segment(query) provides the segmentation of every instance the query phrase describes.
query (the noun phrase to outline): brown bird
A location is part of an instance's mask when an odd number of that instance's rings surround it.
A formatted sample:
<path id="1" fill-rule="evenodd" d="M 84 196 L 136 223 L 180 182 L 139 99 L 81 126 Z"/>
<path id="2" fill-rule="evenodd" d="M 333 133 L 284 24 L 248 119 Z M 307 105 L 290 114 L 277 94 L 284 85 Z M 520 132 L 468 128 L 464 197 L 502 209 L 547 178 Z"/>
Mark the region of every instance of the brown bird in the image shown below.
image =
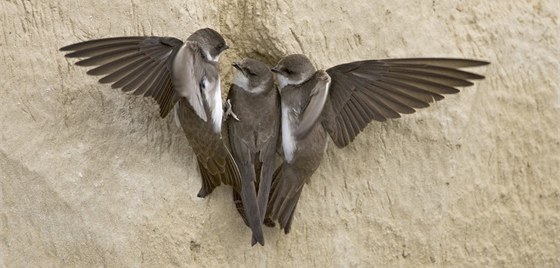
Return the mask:
<path id="1" fill-rule="evenodd" d="M 273 220 L 278 222 L 286 234 L 290 231 L 295 210 L 304 185 L 319 166 L 327 146 L 327 135 L 331 137 L 337 147 L 342 148 L 349 144 L 364 128 L 372 120 L 383 121 L 412 113 L 418 108 L 428 107 L 430 102 L 442 100 L 444 94 L 453 94 L 460 91 L 455 87 L 464 87 L 474 85 L 469 80 L 484 79 L 481 75 L 459 70 L 459 68 L 487 65 L 488 62 L 475 60 L 439 58 L 421 58 L 374 60 L 359 61 L 338 65 L 328 69 L 316 71 L 309 59 L 303 55 L 296 54 L 285 57 L 272 69 L 278 80 L 281 97 L 283 162 L 274 174 L 267 215 Z"/>
<path id="2" fill-rule="evenodd" d="M 92 40 L 78 43 L 63 47 L 59 50 L 69 52 L 65 57 L 76 58 L 86 58 L 75 63 L 80 66 L 97 66 L 86 73 L 90 75 L 103 75 L 99 83 L 111 83 L 111 88 L 119 88 L 123 91 L 154 98 L 159 105 L 161 117 L 165 117 L 174 107 L 175 119 L 181 126 L 196 156 L 202 180 L 202 186 L 197 196 L 205 197 L 222 183 L 233 186 L 235 192 L 241 190 L 241 177 L 237 166 L 231 154 L 224 144 L 221 133 L 223 114 L 218 60 L 221 53 L 228 48 L 222 36 L 214 30 L 207 28 L 198 30 L 188 37 L 185 42 L 172 37 L 141 36 L 137 37 L 120 37 Z M 254 230 L 262 236 L 262 229 Z M 256 199 L 252 201 L 256 204 Z"/>
<path id="3" fill-rule="evenodd" d="M 241 173 L 242 186 L 240 195 L 234 191 L 234 197 L 238 210 L 248 225 L 253 226 L 257 225 L 261 228 L 265 216 L 275 162 L 276 150 L 279 141 L 280 111 L 280 98 L 275 86 L 272 73 L 270 67 L 259 61 L 251 59 L 246 59 L 232 65 L 237 69 L 227 98 L 231 103 L 232 108 L 238 118 L 229 118 L 228 122 L 229 138 L 232 152 Z M 254 204 L 249 201 L 254 199 L 258 191 L 258 204 Z M 253 245 L 257 242 L 253 238 Z"/>

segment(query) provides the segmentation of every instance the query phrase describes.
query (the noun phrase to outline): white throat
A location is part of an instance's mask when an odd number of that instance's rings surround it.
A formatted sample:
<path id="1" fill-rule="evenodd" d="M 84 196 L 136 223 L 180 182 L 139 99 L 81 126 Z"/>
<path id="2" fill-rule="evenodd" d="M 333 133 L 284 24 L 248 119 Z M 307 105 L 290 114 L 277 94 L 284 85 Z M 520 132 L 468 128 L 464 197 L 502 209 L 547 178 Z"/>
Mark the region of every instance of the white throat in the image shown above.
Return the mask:
<path id="1" fill-rule="evenodd" d="M 210 51 L 205 51 L 205 55 L 207 60 L 210 61 L 214 62 L 218 62 L 221 54 L 216 55 L 218 56 L 212 57 L 209 52 Z"/>
<path id="2" fill-rule="evenodd" d="M 281 89 L 288 85 L 298 85 L 306 81 L 304 80 L 306 79 L 294 80 L 289 78 L 281 74 L 276 74 L 276 78 L 280 89 Z"/>
<path id="3" fill-rule="evenodd" d="M 259 94 L 265 91 L 265 87 L 262 83 L 260 86 L 252 88 L 249 85 L 249 80 L 241 71 L 237 70 L 236 70 L 233 81 L 233 85 L 234 84 L 241 88 L 245 91 L 252 94 Z"/>

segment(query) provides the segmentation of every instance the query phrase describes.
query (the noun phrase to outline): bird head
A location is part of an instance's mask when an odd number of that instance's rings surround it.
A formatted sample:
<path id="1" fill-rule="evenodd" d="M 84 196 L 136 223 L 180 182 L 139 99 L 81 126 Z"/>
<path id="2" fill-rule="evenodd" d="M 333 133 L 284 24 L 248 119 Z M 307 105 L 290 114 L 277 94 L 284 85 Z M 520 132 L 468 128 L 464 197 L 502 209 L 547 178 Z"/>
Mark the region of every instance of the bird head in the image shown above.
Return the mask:
<path id="1" fill-rule="evenodd" d="M 208 60 L 216 62 L 219 60 L 219 57 L 222 52 L 229 48 L 224 39 L 218 32 L 210 28 L 204 28 L 198 30 L 191 35 L 187 40 L 197 42 L 200 46 L 204 54 Z"/>
<path id="2" fill-rule="evenodd" d="M 235 62 L 231 65 L 237 69 L 234 79 L 233 83 L 241 87 L 247 91 L 255 93 L 259 93 L 264 91 L 269 88 L 272 83 L 272 73 L 267 65 L 259 61 L 251 59 L 245 59 L 239 62 Z"/>
<path id="3" fill-rule="evenodd" d="M 300 54 L 292 54 L 281 59 L 276 66 L 270 70 L 275 73 L 279 84 L 280 90 L 287 85 L 298 85 L 308 80 L 312 77 L 316 70 L 309 59 L 305 56 Z"/>

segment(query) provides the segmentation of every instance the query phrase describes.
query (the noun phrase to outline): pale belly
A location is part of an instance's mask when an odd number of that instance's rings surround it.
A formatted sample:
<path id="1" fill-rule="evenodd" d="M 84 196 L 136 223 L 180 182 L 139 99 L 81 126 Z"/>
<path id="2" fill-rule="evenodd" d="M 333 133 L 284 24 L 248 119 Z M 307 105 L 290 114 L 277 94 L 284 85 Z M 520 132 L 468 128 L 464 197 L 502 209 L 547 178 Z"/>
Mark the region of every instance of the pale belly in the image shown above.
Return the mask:
<path id="1" fill-rule="evenodd" d="M 293 127 L 290 121 L 290 109 L 283 104 L 281 108 L 282 112 L 282 145 L 284 156 L 286 162 L 291 163 L 293 159 L 296 147 L 296 142 L 293 133 Z"/>

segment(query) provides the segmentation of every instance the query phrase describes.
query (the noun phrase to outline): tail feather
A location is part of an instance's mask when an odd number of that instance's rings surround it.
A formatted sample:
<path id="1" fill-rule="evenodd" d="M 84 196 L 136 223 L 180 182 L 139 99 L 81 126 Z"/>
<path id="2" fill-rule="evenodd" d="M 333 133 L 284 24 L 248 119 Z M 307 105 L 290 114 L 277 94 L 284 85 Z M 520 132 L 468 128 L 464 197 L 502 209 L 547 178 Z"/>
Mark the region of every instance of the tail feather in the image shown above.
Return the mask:
<path id="1" fill-rule="evenodd" d="M 238 190 L 234 186 L 234 200 L 236 203 L 237 209 L 246 223 L 252 229 L 252 245 L 259 243 L 264 246 L 264 235 L 262 229 L 262 222 L 260 219 L 260 213 L 257 201 L 257 196 L 255 186 L 255 174 L 252 165 L 248 165 L 245 163 L 241 163 L 238 168 L 241 173 L 241 184 Z"/>
<path id="2" fill-rule="evenodd" d="M 247 218 L 245 210 L 243 204 L 242 200 L 241 195 L 235 191 L 233 191 L 233 197 L 234 203 L 238 212 L 246 225 L 251 228 L 251 226 Z M 252 235 L 252 246 L 254 246 L 257 242 L 261 244 L 262 245 L 264 245 L 264 236 L 261 228 L 260 232 L 257 231 L 256 233 Z"/>
<path id="3" fill-rule="evenodd" d="M 285 234 L 288 234 L 290 232 L 292 223 L 293 221 L 295 210 L 296 210 L 299 199 L 301 192 L 301 190 L 300 190 L 297 195 L 294 206 L 293 207 L 291 210 L 291 213 L 289 217 L 287 222 L 284 225 L 284 230 Z"/>
<path id="4" fill-rule="evenodd" d="M 281 170 L 283 166 L 283 164 L 281 164 L 275 171 L 272 178 L 271 187 L 269 198 L 266 215 L 266 219 L 268 219 L 273 222 L 272 215 L 273 206 L 275 203 L 276 198 L 278 194 L 278 185 L 280 180 Z"/>
<path id="5" fill-rule="evenodd" d="M 257 242 L 264 246 L 264 235 L 262 229 L 262 223 L 260 220 L 260 214 L 258 206 L 254 183 L 251 178 L 244 174 L 244 185 L 242 185 L 240 193 L 244 210 L 245 217 L 252 231 L 252 245 L 255 245 Z"/>
<path id="6" fill-rule="evenodd" d="M 244 222 L 249 228 L 250 226 L 246 216 L 243 204 L 241 197 L 239 193 L 235 191 L 231 191 L 233 192 L 233 200 L 237 210 Z"/>
<path id="7" fill-rule="evenodd" d="M 203 198 L 212 193 L 215 188 L 221 184 L 220 179 L 215 177 L 214 175 L 213 177 L 200 161 L 198 161 L 198 165 L 201 176 L 202 182 L 201 188 L 198 193 L 197 196 L 201 198 Z"/>
<path id="8" fill-rule="evenodd" d="M 240 191 L 241 187 L 241 175 L 238 167 L 232 155 L 226 147 L 227 156 L 226 154 L 226 172 L 222 173 L 221 176 L 221 181 L 228 185 L 231 185 L 235 191 Z"/>
<path id="9" fill-rule="evenodd" d="M 295 212 L 303 187 L 295 187 L 296 191 L 290 194 L 282 192 L 284 187 L 283 183 L 287 182 L 283 175 L 282 169 L 285 168 L 283 163 L 274 173 L 272 182 L 272 186 L 269 204 L 267 210 L 267 220 L 277 221 L 286 234 L 290 232 Z M 291 186 L 286 188 L 294 189 Z"/>
<path id="10" fill-rule="evenodd" d="M 294 214 L 302 191 L 301 187 L 294 196 L 284 199 L 280 209 L 275 213 L 275 217 L 278 221 L 281 229 L 283 229 L 285 234 L 289 233 L 291 229 L 291 225 L 293 220 Z"/>

